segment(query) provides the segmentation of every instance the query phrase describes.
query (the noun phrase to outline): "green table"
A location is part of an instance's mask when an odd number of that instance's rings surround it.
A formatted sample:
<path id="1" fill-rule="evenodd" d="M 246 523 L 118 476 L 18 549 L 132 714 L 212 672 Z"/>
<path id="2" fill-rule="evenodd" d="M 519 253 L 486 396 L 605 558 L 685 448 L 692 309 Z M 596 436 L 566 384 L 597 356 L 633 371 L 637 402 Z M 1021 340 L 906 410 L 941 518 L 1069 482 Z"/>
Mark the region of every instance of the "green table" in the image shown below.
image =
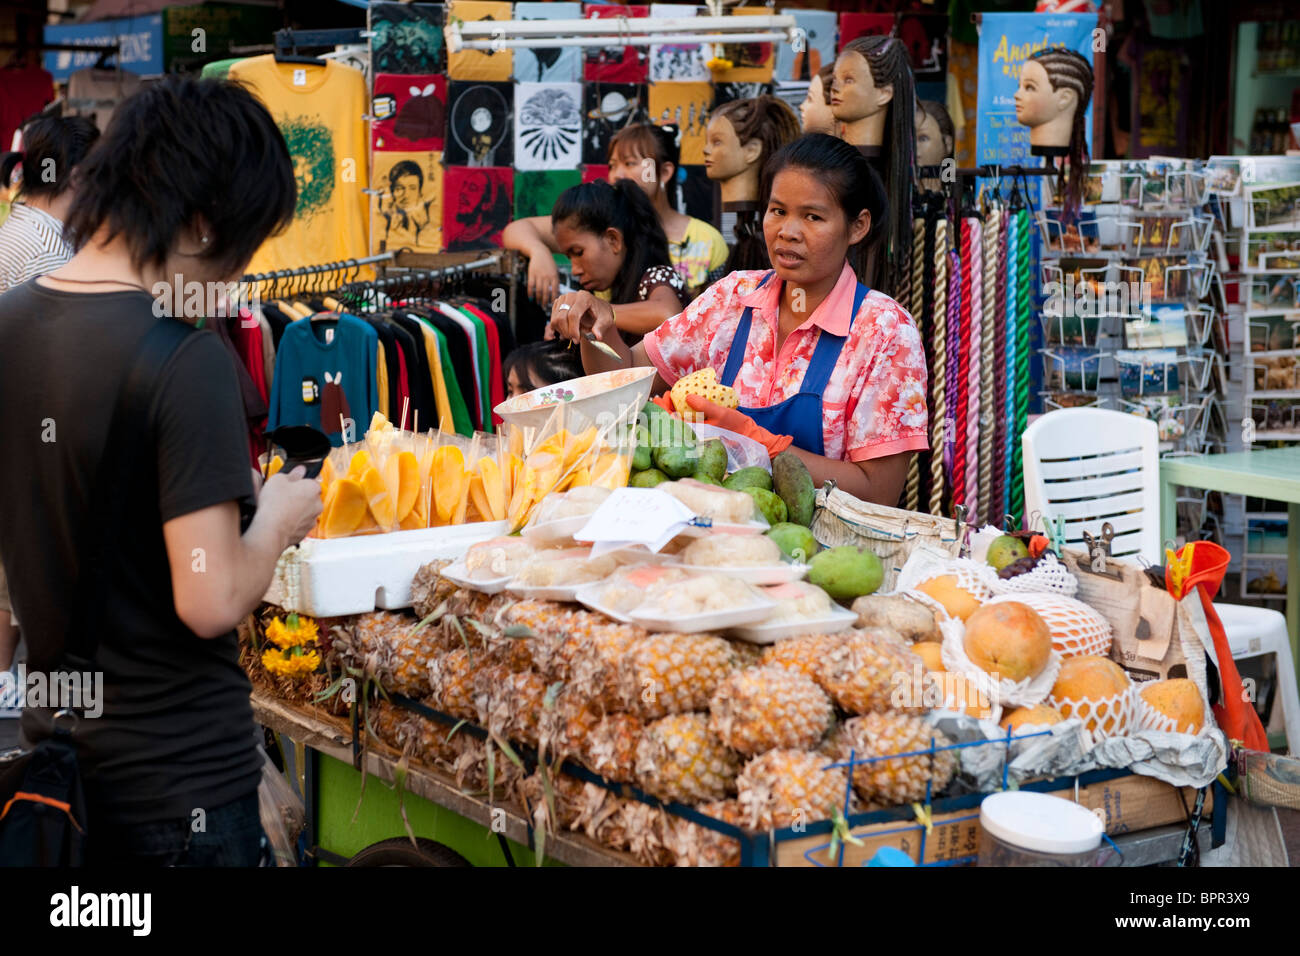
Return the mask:
<path id="1" fill-rule="evenodd" d="M 1240 494 L 1286 502 L 1288 515 L 1286 620 L 1293 656 L 1300 670 L 1300 526 L 1300 445 L 1235 453 L 1167 458 L 1160 460 L 1162 541 L 1174 541 L 1176 533 L 1176 488 L 1185 486 L 1231 494 Z"/>

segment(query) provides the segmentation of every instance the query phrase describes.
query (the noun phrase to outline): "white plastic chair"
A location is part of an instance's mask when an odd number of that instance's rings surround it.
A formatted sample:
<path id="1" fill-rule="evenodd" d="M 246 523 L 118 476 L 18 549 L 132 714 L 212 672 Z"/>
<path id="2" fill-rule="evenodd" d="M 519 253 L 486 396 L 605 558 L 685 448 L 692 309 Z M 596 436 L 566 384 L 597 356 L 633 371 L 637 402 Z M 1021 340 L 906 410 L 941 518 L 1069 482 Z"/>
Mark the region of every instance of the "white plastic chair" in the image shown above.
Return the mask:
<path id="1" fill-rule="evenodd" d="M 1160 534 L 1158 432 L 1155 422 L 1136 415 L 1096 408 L 1070 408 L 1047 412 L 1030 424 L 1022 436 L 1026 515 L 1048 522 L 1060 515 L 1065 519 L 1065 546 L 1086 551 L 1083 530 L 1098 535 L 1104 522 L 1113 526 L 1112 557 L 1132 563 L 1163 564 L 1165 559 Z M 1271 653 L 1276 655 L 1279 694 L 1288 735 L 1288 749 L 1300 754 L 1300 701 L 1284 615 L 1273 610 L 1242 605 L 1215 604 L 1235 660 Z"/>

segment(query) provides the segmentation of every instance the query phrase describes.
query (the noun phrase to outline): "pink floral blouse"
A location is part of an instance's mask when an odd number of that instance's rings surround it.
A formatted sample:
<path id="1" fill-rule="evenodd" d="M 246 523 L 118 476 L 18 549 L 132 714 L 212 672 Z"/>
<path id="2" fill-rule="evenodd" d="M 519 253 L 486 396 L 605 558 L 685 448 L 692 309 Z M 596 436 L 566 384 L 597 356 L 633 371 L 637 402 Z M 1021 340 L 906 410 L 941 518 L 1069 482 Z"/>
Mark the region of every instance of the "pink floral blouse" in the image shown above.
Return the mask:
<path id="1" fill-rule="evenodd" d="M 857 281 L 847 263 L 832 293 L 783 343 L 780 355 L 775 354 L 780 285 L 775 276 L 759 289 L 764 271 L 736 271 L 716 282 L 681 312 L 644 337 L 647 354 L 668 384 L 703 367 L 713 367 L 720 378 L 744 307 L 754 307 L 744 362 L 734 382 L 742 408 L 772 406 L 797 394 L 816 345 L 819 328 L 847 337 L 823 397 L 825 456 L 855 462 L 928 448 L 927 374 L 922 343 L 911 317 L 895 300 L 876 290 L 867 294 L 850 329 L 848 322 Z"/>

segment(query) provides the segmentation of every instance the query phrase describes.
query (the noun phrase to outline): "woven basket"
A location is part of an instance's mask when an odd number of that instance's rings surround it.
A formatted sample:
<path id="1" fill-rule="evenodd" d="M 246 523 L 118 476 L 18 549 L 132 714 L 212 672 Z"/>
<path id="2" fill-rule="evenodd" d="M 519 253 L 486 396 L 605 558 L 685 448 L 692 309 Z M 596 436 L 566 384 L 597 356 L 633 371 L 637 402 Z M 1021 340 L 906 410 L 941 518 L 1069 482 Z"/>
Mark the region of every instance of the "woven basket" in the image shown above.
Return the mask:
<path id="1" fill-rule="evenodd" d="M 954 520 L 933 515 L 867 503 L 834 487 L 817 490 L 812 530 L 819 543 L 829 548 L 847 545 L 860 545 L 868 548 L 880 558 L 885 571 L 880 591 L 893 592 L 899 572 L 912 553 L 924 545 L 956 557 L 959 547 Z"/>

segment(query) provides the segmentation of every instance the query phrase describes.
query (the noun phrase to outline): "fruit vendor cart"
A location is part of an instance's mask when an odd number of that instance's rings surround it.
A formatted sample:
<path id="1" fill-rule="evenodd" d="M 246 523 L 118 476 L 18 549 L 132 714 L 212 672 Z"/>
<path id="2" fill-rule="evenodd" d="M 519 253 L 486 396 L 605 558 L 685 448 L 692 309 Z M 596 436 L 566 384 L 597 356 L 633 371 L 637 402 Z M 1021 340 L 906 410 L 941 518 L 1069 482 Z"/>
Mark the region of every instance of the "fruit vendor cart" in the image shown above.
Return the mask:
<path id="1" fill-rule="evenodd" d="M 564 831 L 539 835 L 531 812 L 501 794 L 465 792 L 450 775 L 431 767 L 411 764 L 380 741 L 357 746 L 357 722 L 257 691 L 253 699 L 256 718 L 278 737 L 287 768 L 305 801 L 308 812 L 298 860 L 302 865 L 412 866 L 535 865 L 540 842 L 545 865 L 633 866 L 642 864 L 633 854 L 609 848 L 581 832 Z M 568 763 L 565 772 L 710 830 L 737 843 L 731 862 L 746 866 L 866 866 L 882 848 L 891 847 L 922 866 L 961 866 L 975 863 L 980 837 L 979 805 L 985 795 L 977 793 L 934 800 L 928 807 L 907 806 L 759 832 L 746 831 L 681 804 L 661 802 L 633 786 L 608 782 L 577 764 Z M 1121 770 L 1100 770 L 1074 777 L 1035 781 L 1020 788 L 1068 798 L 1103 818 L 1111 853 L 1105 855 L 1105 865 L 1140 866 L 1184 862 L 1223 842 L 1227 816 L 1226 793 L 1218 783 L 1199 792 Z M 434 724 L 483 737 L 487 732 L 402 697 L 395 702 Z"/>

